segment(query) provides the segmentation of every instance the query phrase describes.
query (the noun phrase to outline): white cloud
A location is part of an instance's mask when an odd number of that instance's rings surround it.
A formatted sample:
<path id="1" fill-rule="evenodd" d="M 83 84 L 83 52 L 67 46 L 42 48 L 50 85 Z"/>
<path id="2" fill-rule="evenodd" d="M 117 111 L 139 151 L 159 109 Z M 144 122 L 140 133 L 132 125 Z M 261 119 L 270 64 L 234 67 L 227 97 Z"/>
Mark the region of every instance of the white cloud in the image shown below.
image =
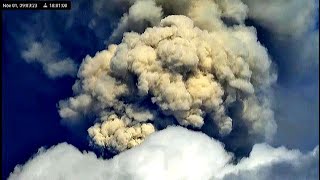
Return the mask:
<path id="1" fill-rule="evenodd" d="M 237 164 L 232 164 L 233 155 L 225 151 L 223 145 L 219 142 L 199 132 L 195 132 L 179 127 L 171 127 L 161 131 L 157 132 L 148 137 L 144 143 L 130 150 L 124 152 L 109 160 L 98 159 L 93 153 L 82 153 L 71 145 L 64 143 L 58 145 L 47 150 L 42 150 L 35 156 L 22 166 L 17 166 L 14 171 L 10 176 L 9 180 L 75 179 L 80 180 L 100 180 L 104 179 L 117 180 L 125 180 L 129 179 L 138 180 L 160 180 L 164 179 L 169 180 L 183 179 L 187 180 L 202 179 L 200 180 L 229 179 L 279 179 L 283 178 L 290 179 L 317 179 L 318 175 L 318 164 L 319 160 L 318 147 L 307 154 L 303 154 L 297 150 L 289 150 L 283 147 L 275 148 L 269 146 L 265 144 L 258 144 L 254 146 L 249 158 L 244 158 Z"/>
<path id="2" fill-rule="evenodd" d="M 302 154 L 299 150 L 289 150 L 283 147 L 273 148 L 265 144 L 254 145 L 249 157 L 241 160 L 239 164 L 236 165 L 232 171 L 224 176 L 224 179 L 229 180 L 233 179 L 248 180 L 270 180 L 268 179 L 279 180 L 288 179 L 295 180 L 308 179 L 313 180 L 318 179 L 319 175 L 318 169 L 319 167 L 319 148 L 318 146 L 312 151 L 306 154 Z"/>

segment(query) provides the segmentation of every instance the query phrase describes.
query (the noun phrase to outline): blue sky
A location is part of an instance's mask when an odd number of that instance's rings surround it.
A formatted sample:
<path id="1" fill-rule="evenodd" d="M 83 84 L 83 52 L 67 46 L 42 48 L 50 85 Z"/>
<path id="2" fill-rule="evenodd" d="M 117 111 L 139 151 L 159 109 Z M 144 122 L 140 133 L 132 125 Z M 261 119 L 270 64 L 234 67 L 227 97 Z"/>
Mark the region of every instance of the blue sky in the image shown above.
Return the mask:
<path id="1" fill-rule="evenodd" d="M 61 124 L 57 108 L 57 104 L 59 100 L 72 96 L 72 87 L 76 78 L 67 76 L 55 79 L 49 78 L 44 72 L 40 63 L 27 63 L 21 56 L 22 51 L 26 49 L 26 44 L 33 39 L 40 41 L 46 40 L 58 42 L 61 48 L 57 54 L 59 58 L 70 57 L 78 66 L 86 55 L 93 55 L 106 46 L 104 42 L 108 39 L 121 13 L 114 13 L 112 17 L 99 16 L 97 22 L 99 28 L 89 29 L 90 17 L 98 16 L 91 11 L 92 4 L 81 2 L 78 9 L 69 12 L 29 11 L 7 11 L 3 13 L 2 40 L 3 47 L 2 64 L 2 113 L 2 157 L 3 179 L 7 178 L 9 174 L 17 164 L 24 164 L 41 146 L 49 147 L 65 141 L 82 150 L 91 150 L 86 139 L 79 138 L 66 127 Z M 273 60 L 277 64 L 279 80 L 275 88 L 277 113 L 276 118 L 278 117 L 278 133 L 274 142 L 274 146 L 285 145 L 290 148 L 297 148 L 304 152 L 312 150 L 318 144 L 319 106 L 318 96 L 319 84 L 318 74 L 319 72 L 318 63 L 313 66 L 304 67 L 299 65 L 304 60 L 298 61 L 298 67 L 293 68 L 292 61 L 287 59 L 296 57 L 296 52 L 291 50 L 297 48 L 287 45 L 293 42 L 300 44 L 300 40 L 286 40 L 282 44 L 275 40 L 274 35 L 266 28 L 261 26 L 253 20 L 247 23 L 253 25 L 257 28 L 259 42 L 266 46 Z M 318 20 L 316 26 L 312 31 L 318 31 Z"/>
<path id="2" fill-rule="evenodd" d="M 53 80 L 48 78 L 43 72 L 41 65 L 37 64 L 30 65 L 21 58 L 21 45 L 18 39 L 23 37 L 30 36 L 29 32 L 23 30 L 24 24 L 21 22 L 33 24 L 30 20 L 36 12 L 22 11 L 6 11 L 3 15 L 3 47 L 2 64 L 3 110 L 2 133 L 3 147 L 2 145 L 3 161 L 3 178 L 7 177 L 16 165 L 24 162 L 42 146 L 51 146 L 59 142 L 66 141 L 71 143 L 80 148 L 87 148 L 87 143 L 72 137 L 73 136 L 66 127 L 60 124 L 60 118 L 56 106 L 59 100 L 71 96 L 72 92 L 71 86 L 73 85 L 75 79 L 70 77 L 65 77 Z M 96 38 L 94 34 L 84 27 L 78 26 L 68 32 L 63 32 L 60 42 L 65 49 L 67 53 L 79 63 L 81 62 L 82 58 L 89 54 L 93 55 L 97 50 L 103 48 L 103 41 Z M 81 40 L 73 39 L 71 40 L 65 37 L 70 37 L 69 33 L 74 37 L 81 37 Z M 48 14 L 48 12 L 40 12 L 43 14 Z"/>

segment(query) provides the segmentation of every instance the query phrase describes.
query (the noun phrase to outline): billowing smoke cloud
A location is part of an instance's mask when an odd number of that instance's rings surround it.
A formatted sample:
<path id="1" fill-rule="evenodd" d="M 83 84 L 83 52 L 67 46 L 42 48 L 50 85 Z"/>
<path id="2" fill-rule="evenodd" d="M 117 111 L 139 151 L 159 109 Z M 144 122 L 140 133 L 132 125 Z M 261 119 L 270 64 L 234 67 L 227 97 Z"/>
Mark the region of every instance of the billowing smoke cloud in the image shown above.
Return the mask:
<path id="1" fill-rule="evenodd" d="M 111 42 L 116 41 L 120 39 L 124 33 L 130 30 L 133 30 L 137 32 L 142 31 L 144 31 L 145 28 L 149 26 L 154 26 L 158 24 L 162 18 L 162 9 L 159 7 L 157 7 L 154 1 L 138 1 L 130 7 L 129 12 L 124 14 L 120 20 L 119 25 L 118 23 L 117 27 L 109 38 L 108 42 Z"/>
<path id="2" fill-rule="evenodd" d="M 253 148 L 249 156 L 240 160 L 238 164 L 232 164 L 233 154 L 225 151 L 223 146 L 220 142 L 210 138 L 202 133 L 198 132 L 194 132 L 180 127 L 171 127 L 161 131 L 157 132 L 148 137 L 143 144 L 120 154 L 109 160 L 104 160 L 96 157 L 95 153 L 89 152 L 81 152 L 71 145 L 64 143 L 58 145 L 47 150 L 40 149 L 38 154 L 34 158 L 29 160 L 25 165 L 16 167 L 13 173 L 12 172 L 8 180 L 69 179 L 76 179 L 80 180 L 91 179 L 100 180 L 104 179 L 117 180 L 138 179 L 140 180 L 159 179 L 173 180 L 180 179 L 192 180 L 197 179 L 206 180 L 227 179 L 263 180 L 272 179 L 307 179 L 314 180 L 318 178 L 318 171 L 319 151 L 318 147 L 306 154 L 302 154 L 299 150 L 289 150 L 283 147 L 275 148 L 265 144 L 256 144 Z"/>
<path id="3" fill-rule="evenodd" d="M 278 82 L 275 91 L 275 119 L 277 120 L 278 130 L 275 140 L 276 144 L 286 144 L 286 146 L 303 149 L 309 149 L 318 144 L 319 138 L 318 134 L 319 128 L 319 113 L 318 109 L 319 103 L 319 82 L 318 78 L 319 70 L 319 29 L 318 25 L 319 13 L 319 1 L 315 0 L 302 1 L 296 0 L 287 1 L 277 0 L 264 1 L 244 0 L 243 2 L 247 4 L 249 9 L 248 18 L 254 21 L 254 25 L 260 30 L 260 39 L 268 48 L 269 53 L 274 57 L 273 59 L 278 67 Z M 308 141 L 304 141 L 307 137 Z"/>
<path id="4" fill-rule="evenodd" d="M 273 65 L 266 49 L 258 41 L 256 29 L 245 25 L 245 21 L 248 17 L 276 35 L 277 48 L 291 43 L 292 49 L 298 49 L 296 41 L 306 45 L 304 50 L 311 46 L 304 38 L 311 26 L 308 17 L 314 16 L 315 2 L 302 3 L 294 0 L 287 4 L 289 8 L 283 8 L 284 2 L 239 0 L 176 0 L 126 0 L 112 1 L 95 1 L 92 5 L 93 13 L 84 18 L 83 22 L 108 44 L 108 48 L 84 59 L 79 69 L 76 81 L 72 88 L 75 96 L 59 102 L 59 113 L 64 124 L 77 131 L 80 126 L 88 126 L 87 133 L 95 147 L 122 153 L 109 160 L 98 159 L 93 153 L 82 153 L 72 146 L 64 143 L 41 152 L 23 166 L 17 166 L 9 179 L 64 179 L 155 179 L 317 179 L 318 175 L 317 168 L 319 159 L 318 147 L 306 155 L 296 150 L 289 150 L 283 147 L 273 148 L 266 144 L 253 144 L 262 140 L 270 142 L 277 129 L 274 117 L 273 86 L 277 78 Z M 61 74 L 73 74 L 75 66 L 68 58 L 62 61 L 51 61 L 43 52 L 58 54 L 51 44 L 33 42 L 21 55 L 28 61 L 39 61 L 49 76 L 55 77 Z M 120 18 L 109 38 L 106 38 L 106 29 L 101 28 L 105 20 Z M 297 63 L 297 67 L 305 59 L 313 59 L 317 57 L 311 49 L 308 54 L 297 53 L 301 60 Z M 75 21 L 76 13 L 81 11 L 79 7 L 85 3 L 81 1 L 70 16 L 66 28 Z M 250 149 L 249 157 L 240 158 L 236 152 L 240 146 Z M 318 40 L 313 38 L 319 36 L 318 31 L 306 37 L 315 45 Z M 297 12 L 296 16 L 283 16 Z M 303 7 L 303 12 L 294 10 Z M 166 127 L 177 124 L 181 127 Z M 215 137 L 211 139 L 203 133 Z M 282 8 L 274 7 L 278 3 Z M 311 65 L 319 64 L 317 60 Z M 187 129 L 204 132 L 193 132 Z M 276 52 L 283 51 L 280 47 Z"/>
<path id="5" fill-rule="evenodd" d="M 80 68 L 78 75 L 79 79 L 74 87 L 75 97 L 67 101 L 60 102 L 60 116 L 67 121 L 76 121 L 81 115 L 94 114 L 98 115 L 98 122 L 88 130 L 90 136 L 97 145 L 115 148 L 118 152 L 138 144 L 157 128 L 151 124 L 155 121 L 162 121 L 159 115 L 172 116 L 180 125 L 201 128 L 204 123 L 204 118 L 208 118 L 217 128 L 220 136 L 227 136 L 232 130 L 233 121 L 241 121 L 249 130 L 249 134 L 259 134 L 270 140 L 275 131 L 276 127 L 269 101 L 266 97 L 270 86 L 275 80 L 275 75 L 271 73 L 271 63 L 266 50 L 257 40 L 255 30 L 239 25 L 228 29 L 219 18 L 215 19 L 216 28 L 211 31 L 202 30 L 194 25 L 193 20 L 185 16 L 169 16 L 161 20 L 158 26 L 148 28 L 141 35 L 136 33 L 126 33 L 120 45 L 110 45 L 108 49 L 97 53 L 94 58 L 86 57 Z M 228 111 L 236 111 L 232 118 Z M 149 104 L 157 105 L 155 109 L 150 108 Z"/>

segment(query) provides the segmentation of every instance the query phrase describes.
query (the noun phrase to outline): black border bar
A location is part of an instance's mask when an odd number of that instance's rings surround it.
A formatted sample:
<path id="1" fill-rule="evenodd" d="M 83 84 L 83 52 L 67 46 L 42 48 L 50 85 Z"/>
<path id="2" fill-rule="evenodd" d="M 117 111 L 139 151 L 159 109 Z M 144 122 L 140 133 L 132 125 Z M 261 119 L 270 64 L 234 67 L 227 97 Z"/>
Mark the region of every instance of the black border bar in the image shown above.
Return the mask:
<path id="1" fill-rule="evenodd" d="M 70 0 L 68 1 L 10 1 L 6 0 L 8 1 L 1 1 L 1 10 L 70 10 L 71 8 L 71 2 Z"/>

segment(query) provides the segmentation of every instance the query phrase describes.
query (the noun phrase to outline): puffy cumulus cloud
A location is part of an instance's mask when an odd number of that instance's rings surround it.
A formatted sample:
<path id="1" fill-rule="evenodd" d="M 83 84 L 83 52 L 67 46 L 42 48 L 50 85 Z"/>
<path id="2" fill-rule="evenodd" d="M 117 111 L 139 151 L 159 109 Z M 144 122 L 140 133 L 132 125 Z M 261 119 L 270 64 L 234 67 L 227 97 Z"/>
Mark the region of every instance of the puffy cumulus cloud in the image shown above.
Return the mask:
<path id="1" fill-rule="evenodd" d="M 230 28 L 223 26 L 218 30 L 210 31 L 202 30 L 195 26 L 193 20 L 185 16 L 169 16 L 161 20 L 158 26 L 147 28 L 145 32 L 141 34 L 133 33 L 126 33 L 120 45 L 110 45 L 108 49 L 97 53 L 94 57 L 87 56 L 80 67 L 78 74 L 79 79 L 74 86 L 75 97 L 60 102 L 60 115 L 66 122 L 75 120 L 87 115 L 96 115 L 98 124 L 89 129 L 89 135 L 96 144 L 103 147 L 111 147 L 120 151 L 137 144 L 157 128 L 151 124 L 155 121 L 161 121 L 163 116 L 172 117 L 182 126 L 192 126 L 196 128 L 202 128 L 205 117 L 213 122 L 221 136 L 227 136 L 232 130 L 233 121 L 239 121 L 247 127 L 250 135 L 260 135 L 268 139 L 274 134 L 276 127 L 269 101 L 266 97 L 276 76 L 271 73 L 271 63 L 266 50 L 257 40 L 254 29 L 241 26 Z M 131 142 L 136 136 L 140 139 L 130 145 L 122 144 Z M 143 126 L 149 129 L 144 134 L 136 135 L 143 131 Z M 82 102 L 84 96 L 88 99 Z M 232 117 L 230 111 L 234 111 Z"/>
<path id="2" fill-rule="evenodd" d="M 57 53 L 59 51 L 60 47 L 57 43 L 47 42 L 49 41 L 46 41 L 42 42 L 31 42 L 27 50 L 22 51 L 21 55 L 24 60 L 29 63 L 31 63 L 36 62 L 41 64 L 45 73 L 51 78 L 56 78 L 67 75 L 71 76 L 75 76 L 77 71 L 77 66 L 72 59 L 68 58 L 67 58 L 60 60 Z"/>
<path id="3" fill-rule="evenodd" d="M 195 132 L 179 127 L 171 127 L 161 131 L 157 132 L 148 137 L 144 143 L 132 149 L 122 153 L 109 160 L 104 160 L 96 157 L 94 153 L 88 152 L 81 152 L 73 146 L 66 143 L 62 143 L 47 150 L 40 149 L 38 154 L 36 155 L 25 164 L 17 166 L 8 179 L 10 180 L 65 179 L 90 179 L 94 180 L 105 179 L 138 179 L 142 180 L 155 179 L 166 179 L 170 180 L 179 179 L 201 179 L 205 180 L 222 179 L 317 179 L 318 175 L 319 150 L 317 146 L 311 153 L 303 154 L 297 150 L 289 150 L 283 147 L 274 148 L 266 144 L 258 144 L 254 146 L 252 151 L 249 156 L 242 159 L 236 164 L 232 163 L 234 159 L 233 154 L 224 150 L 223 144 L 199 132 Z"/>

